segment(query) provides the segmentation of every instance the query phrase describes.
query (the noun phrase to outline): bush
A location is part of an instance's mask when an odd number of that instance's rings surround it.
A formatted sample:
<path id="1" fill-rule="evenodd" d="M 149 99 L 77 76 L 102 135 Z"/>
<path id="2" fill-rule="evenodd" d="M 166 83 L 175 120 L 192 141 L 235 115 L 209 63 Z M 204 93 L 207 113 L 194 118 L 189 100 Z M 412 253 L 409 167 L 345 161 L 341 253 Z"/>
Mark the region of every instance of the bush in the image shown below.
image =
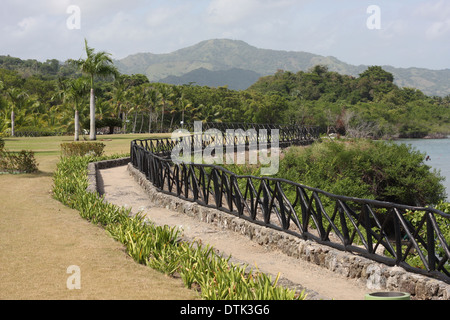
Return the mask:
<path id="1" fill-rule="evenodd" d="M 11 152 L 0 150 L 0 172 L 17 173 L 32 173 L 38 171 L 38 166 L 34 156 L 34 152 L 22 150 L 21 152 Z"/>
<path id="2" fill-rule="evenodd" d="M 398 145 L 392 142 L 376 141 L 361 139 L 348 140 L 326 141 L 305 148 L 292 147 L 286 154 L 284 158 L 280 163 L 280 177 L 339 195 L 361 198 L 373 199 L 415 206 L 423 206 L 436 204 L 445 199 L 445 189 L 441 182 L 445 179 L 436 171 L 431 171 L 431 167 L 424 164 L 425 155 L 404 144 Z"/>
<path id="3" fill-rule="evenodd" d="M 87 156 L 85 155 L 99 157 L 103 155 L 105 144 L 97 142 L 73 142 L 71 143 L 67 143 L 61 144 L 62 152 L 62 157 L 81 156 Z"/>
<path id="4" fill-rule="evenodd" d="M 4 140 L 0 137 L 0 150 L 1 152 L 4 148 L 5 144 Z"/>
<path id="5" fill-rule="evenodd" d="M 53 136 L 57 136 L 65 134 L 65 132 L 61 132 L 46 128 L 32 126 L 29 126 L 25 127 L 20 127 L 15 129 L 15 137 L 42 137 Z"/>

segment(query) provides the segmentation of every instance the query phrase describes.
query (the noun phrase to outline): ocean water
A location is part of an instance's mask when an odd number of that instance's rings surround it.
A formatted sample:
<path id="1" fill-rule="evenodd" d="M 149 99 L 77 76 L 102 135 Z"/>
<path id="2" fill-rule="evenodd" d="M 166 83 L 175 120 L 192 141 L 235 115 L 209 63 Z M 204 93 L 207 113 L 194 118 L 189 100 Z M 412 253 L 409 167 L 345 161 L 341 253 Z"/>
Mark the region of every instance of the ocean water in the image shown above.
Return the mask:
<path id="1" fill-rule="evenodd" d="M 432 168 L 440 171 L 440 175 L 447 179 L 442 184 L 446 187 L 447 195 L 447 201 L 450 201 L 450 139 L 409 139 L 405 140 L 397 140 L 396 143 L 403 143 L 411 146 L 417 150 L 429 156 L 429 160 L 424 162 Z"/>

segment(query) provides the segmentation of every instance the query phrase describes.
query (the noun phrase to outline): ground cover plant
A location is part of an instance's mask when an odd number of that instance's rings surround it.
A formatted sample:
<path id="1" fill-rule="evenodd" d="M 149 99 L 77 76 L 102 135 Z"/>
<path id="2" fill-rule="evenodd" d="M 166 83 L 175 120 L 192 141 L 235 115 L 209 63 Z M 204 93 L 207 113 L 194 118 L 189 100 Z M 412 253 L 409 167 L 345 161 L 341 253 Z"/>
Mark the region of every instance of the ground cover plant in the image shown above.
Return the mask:
<path id="1" fill-rule="evenodd" d="M 257 270 L 248 270 L 248 266 L 229 264 L 229 258 L 222 257 L 210 248 L 182 242 L 179 238 L 178 231 L 174 228 L 157 226 L 146 220 L 141 215 L 131 216 L 129 210 L 109 204 L 96 193 L 90 193 L 86 191 L 88 185 L 87 176 L 87 167 L 89 162 L 121 156 L 117 155 L 110 157 L 74 156 L 61 158 L 53 177 L 54 181 L 53 193 L 55 198 L 70 207 L 79 211 L 82 217 L 104 228 L 115 239 L 125 246 L 129 255 L 138 262 L 149 266 L 169 275 L 178 275 L 187 287 L 198 289 L 202 299 L 227 299 L 242 300 L 246 299 L 273 300 L 304 300 L 306 295 L 277 285 L 278 277 L 274 280 Z"/>

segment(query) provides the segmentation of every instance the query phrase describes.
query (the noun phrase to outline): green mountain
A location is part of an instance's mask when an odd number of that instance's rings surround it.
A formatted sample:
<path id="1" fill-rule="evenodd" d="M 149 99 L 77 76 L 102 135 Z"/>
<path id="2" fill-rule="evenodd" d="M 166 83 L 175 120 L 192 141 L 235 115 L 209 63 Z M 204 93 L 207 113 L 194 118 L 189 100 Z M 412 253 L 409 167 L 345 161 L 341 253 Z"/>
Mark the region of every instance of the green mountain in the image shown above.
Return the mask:
<path id="1" fill-rule="evenodd" d="M 238 40 L 215 39 L 201 42 L 195 45 L 166 54 L 141 53 L 132 55 L 115 62 L 120 72 L 130 75 L 139 73 L 147 75 L 150 81 L 177 84 L 193 82 L 197 84 L 213 86 L 224 85 L 237 90 L 246 89 L 252 75 L 264 76 L 273 74 L 280 70 L 295 72 L 308 70 L 316 65 L 325 65 L 332 71 L 357 77 L 369 67 L 362 65 L 356 66 L 348 64 L 330 56 L 326 57 L 305 52 L 281 51 L 266 49 L 260 49 Z M 450 69 L 440 70 L 433 70 L 418 68 L 397 68 L 390 66 L 381 66 L 387 71 L 394 75 L 396 84 L 401 87 L 410 87 L 419 89 L 428 95 L 446 96 L 450 94 Z M 242 76 L 245 71 L 250 72 L 246 74 L 247 81 L 242 81 Z M 217 79 L 222 79 L 219 83 Z"/>
<path id="2" fill-rule="evenodd" d="M 246 89 L 256 82 L 261 78 L 261 75 L 253 71 L 245 70 L 236 68 L 220 71 L 211 71 L 204 68 L 200 68 L 179 76 L 169 76 L 163 79 L 159 80 L 159 82 L 177 85 L 187 84 L 192 83 L 196 85 L 203 86 L 217 87 L 228 86 L 229 89 L 238 90 Z"/>

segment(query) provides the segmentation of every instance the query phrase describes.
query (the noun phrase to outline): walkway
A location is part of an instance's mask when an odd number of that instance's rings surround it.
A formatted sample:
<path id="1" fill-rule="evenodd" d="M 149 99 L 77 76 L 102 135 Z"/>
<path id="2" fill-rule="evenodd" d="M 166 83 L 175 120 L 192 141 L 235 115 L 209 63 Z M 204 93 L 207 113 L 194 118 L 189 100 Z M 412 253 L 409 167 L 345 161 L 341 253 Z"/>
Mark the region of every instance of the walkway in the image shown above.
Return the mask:
<path id="1" fill-rule="evenodd" d="M 297 259 L 289 257 L 282 253 L 268 250 L 245 237 L 233 232 L 216 228 L 212 225 L 195 220 L 180 213 L 170 211 L 164 208 L 155 207 L 141 187 L 135 182 L 128 172 L 126 165 L 114 168 L 99 171 L 99 189 L 104 193 L 106 201 L 120 206 L 131 207 L 133 213 L 144 212 L 150 220 L 159 225 L 167 225 L 181 228 L 184 238 L 199 240 L 204 244 L 209 244 L 227 256 L 232 256 L 233 260 L 245 263 L 252 267 L 257 266 L 261 271 L 275 276 L 280 273 L 282 278 L 305 289 L 310 299 L 358 300 L 362 300 L 368 290 L 359 282 L 345 278 L 319 266 Z"/>

